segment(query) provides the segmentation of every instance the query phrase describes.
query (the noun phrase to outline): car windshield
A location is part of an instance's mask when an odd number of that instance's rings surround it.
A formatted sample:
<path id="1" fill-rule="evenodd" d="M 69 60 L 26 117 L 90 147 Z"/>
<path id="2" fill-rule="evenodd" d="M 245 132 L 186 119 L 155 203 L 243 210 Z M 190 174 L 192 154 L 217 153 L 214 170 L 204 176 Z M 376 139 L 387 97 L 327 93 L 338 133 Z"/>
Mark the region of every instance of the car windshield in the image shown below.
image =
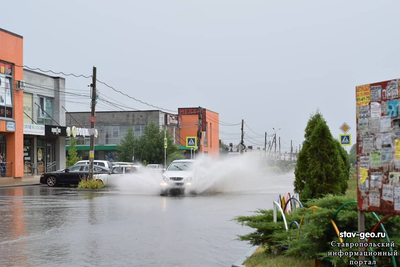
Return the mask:
<path id="1" fill-rule="evenodd" d="M 174 162 L 168 167 L 168 171 L 187 171 L 191 169 L 192 167 L 192 163 L 190 162 Z"/>

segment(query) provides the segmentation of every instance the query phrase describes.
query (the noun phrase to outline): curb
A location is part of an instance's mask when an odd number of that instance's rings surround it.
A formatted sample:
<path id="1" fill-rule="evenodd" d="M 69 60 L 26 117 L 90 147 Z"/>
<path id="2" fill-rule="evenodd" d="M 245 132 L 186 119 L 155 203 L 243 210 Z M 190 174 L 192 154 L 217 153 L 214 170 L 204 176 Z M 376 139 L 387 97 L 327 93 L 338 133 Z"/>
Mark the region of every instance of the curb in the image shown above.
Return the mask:
<path id="1" fill-rule="evenodd" d="M 32 186 L 41 185 L 40 183 L 36 183 L 34 184 L 18 184 L 4 185 L 0 185 L 0 188 L 6 188 L 13 187 L 28 186 Z"/>
<path id="2" fill-rule="evenodd" d="M 247 267 L 244 265 L 243 264 L 246 260 L 248 258 L 253 255 L 253 253 L 259 248 L 257 247 L 252 247 L 244 256 L 239 259 L 233 264 L 232 265 L 231 267 Z"/>

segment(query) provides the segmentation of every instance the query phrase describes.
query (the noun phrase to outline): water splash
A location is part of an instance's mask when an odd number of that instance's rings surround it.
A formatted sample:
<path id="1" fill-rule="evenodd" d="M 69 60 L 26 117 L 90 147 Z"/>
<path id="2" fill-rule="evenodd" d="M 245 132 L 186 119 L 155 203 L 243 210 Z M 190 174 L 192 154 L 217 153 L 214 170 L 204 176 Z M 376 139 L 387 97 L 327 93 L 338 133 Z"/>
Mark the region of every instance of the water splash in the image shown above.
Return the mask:
<path id="1" fill-rule="evenodd" d="M 219 160 L 208 156 L 199 156 L 195 159 L 194 170 L 194 177 L 190 186 L 185 191 L 186 194 L 192 193 L 199 194 L 234 193 L 253 191 L 261 191 L 273 188 L 274 186 L 281 187 L 280 180 L 285 180 L 285 184 L 292 184 L 291 180 L 293 179 L 293 172 L 282 175 L 273 174 L 268 167 L 266 158 L 262 154 L 256 153 L 244 153 L 244 154 L 232 156 L 221 156 Z M 134 192 L 134 193 L 155 195 L 160 194 L 161 190 L 160 185 L 162 181 L 162 172 L 158 170 L 153 170 L 142 167 L 140 172 L 133 174 L 128 174 L 118 179 L 114 184 L 118 190 Z"/>

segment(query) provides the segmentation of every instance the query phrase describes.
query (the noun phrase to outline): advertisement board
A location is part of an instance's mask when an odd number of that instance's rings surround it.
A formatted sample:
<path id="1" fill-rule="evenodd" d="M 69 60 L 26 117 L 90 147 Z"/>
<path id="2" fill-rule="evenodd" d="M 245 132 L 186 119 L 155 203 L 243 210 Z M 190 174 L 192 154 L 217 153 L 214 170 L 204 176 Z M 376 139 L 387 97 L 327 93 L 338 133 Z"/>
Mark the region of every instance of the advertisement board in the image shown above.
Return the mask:
<path id="1" fill-rule="evenodd" d="M 395 79 L 376 83 L 358 86 L 356 88 L 356 100 L 357 148 L 357 174 L 358 178 L 357 199 L 359 211 L 372 211 L 385 213 L 400 214 L 400 127 L 399 104 L 399 80 Z"/>

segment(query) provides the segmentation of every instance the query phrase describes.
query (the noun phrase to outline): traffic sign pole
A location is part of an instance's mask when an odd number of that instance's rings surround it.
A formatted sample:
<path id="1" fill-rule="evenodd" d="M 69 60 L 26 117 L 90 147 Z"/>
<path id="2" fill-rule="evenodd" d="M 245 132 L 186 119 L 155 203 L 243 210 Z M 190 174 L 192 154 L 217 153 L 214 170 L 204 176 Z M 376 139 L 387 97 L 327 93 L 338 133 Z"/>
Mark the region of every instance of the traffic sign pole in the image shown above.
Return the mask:
<path id="1" fill-rule="evenodd" d="M 164 129 L 164 164 L 165 168 L 164 166 L 165 170 L 167 168 L 166 163 L 166 152 L 167 144 L 166 140 L 167 142 L 166 133 L 166 126 Z"/>

